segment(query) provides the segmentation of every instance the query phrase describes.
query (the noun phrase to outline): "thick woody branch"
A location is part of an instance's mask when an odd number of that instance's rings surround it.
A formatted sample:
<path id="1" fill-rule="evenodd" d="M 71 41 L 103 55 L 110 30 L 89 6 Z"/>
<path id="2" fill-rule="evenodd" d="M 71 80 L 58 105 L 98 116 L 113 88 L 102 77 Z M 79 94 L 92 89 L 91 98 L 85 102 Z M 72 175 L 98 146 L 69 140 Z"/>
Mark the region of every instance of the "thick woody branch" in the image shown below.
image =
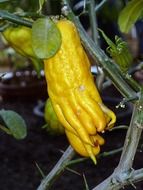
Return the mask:
<path id="1" fill-rule="evenodd" d="M 135 183 L 139 182 L 143 180 L 143 168 L 141 169 L 135 170 L 131 170 L 128 174 L 122 173 L 122 176 L 121 174 L 120 179 L 113 174 L 109 177 L 102 183 L 100 184 L 96 187 L 91 190 L 116 190 L 114 189 L 118 190 L 125 187 L 125 186 L 130 185 L 134 186 L 135 187 L 134 183 Z"/>

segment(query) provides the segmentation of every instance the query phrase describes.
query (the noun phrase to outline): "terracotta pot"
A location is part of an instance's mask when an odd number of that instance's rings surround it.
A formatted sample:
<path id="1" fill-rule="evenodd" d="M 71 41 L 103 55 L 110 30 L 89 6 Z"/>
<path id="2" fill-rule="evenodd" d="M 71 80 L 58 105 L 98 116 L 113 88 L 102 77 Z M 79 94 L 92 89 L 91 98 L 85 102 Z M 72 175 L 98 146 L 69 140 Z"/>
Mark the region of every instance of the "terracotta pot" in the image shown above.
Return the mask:
<path id="1" fill-rule="evenodd" d="M 11 72 L 6 73 L 0 82 L 0 96 L 5 99 L 13 98 L 31 98 L 29 99 L 34 98 L 32 99 L 39 98 L 47 98 L 47 86 L 44 75 L 45 74 L 41 73 L 41 77 L 39 79 L 35 71 L 25 70 L 23 71 L 16 71 L 15 73 Z"/>

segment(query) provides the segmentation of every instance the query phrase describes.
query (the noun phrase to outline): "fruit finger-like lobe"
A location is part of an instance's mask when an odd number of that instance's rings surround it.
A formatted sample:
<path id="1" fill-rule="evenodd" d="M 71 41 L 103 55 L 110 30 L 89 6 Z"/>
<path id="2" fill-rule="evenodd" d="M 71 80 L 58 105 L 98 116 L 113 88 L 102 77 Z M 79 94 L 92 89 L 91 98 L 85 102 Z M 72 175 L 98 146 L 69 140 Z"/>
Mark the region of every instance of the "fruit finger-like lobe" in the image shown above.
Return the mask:
<path id="1" fill-rule="evenodd" d="M 108 108 L 102 103 L 99 103 L 101 107 L 101 108 L 107 116 L 109 118 L 109 122 L 107 124 L 107 128 L 109 129 L 113 127 L 116 121 L 116 116 L 113 111 L 112 111 Z"/>
<path id="2" fill-rule="evenodd" d="M 82 141 L 93 146 L 93 145 L 86 130 L 80 122 L 76 114 L 75 115 L 72 109 L 69 104 L 68 105 L 65 101 L 64 105 L 62 105 L 63 112 L 64 116 L 69 123 L 75 130 Z"/>
<path id="3" fill-rule="evenodd" d="M 56 114 L 60 122 L 62 123 L 66 130 L 67 130 L 76 135 L 77 135 L 76 131 L 75 131 L 73 127 L 72 129 L 72 127 L 65 118 L 63 114 L 63 112 L 59 105 L 58 104 L 54 104 L 53 106 Z"/>
<path id="4" fill-rule="evenodd" d="M 92 139 L 92 143 L 93 141 L 95 146 L 97 145 L 95 144 L 103 145 L 105 142 L 104 138 L 102 137 L 98 134 L 95 135 L 90 136 L 90 138 Z"/>
<path id="5" fill-rule="evenodd" d="M 95 157 L 98 153 L 99 155 L 100 149 L 100 145 L 103 145 L 104 143 L 104 139 L 100 136 L 98 134 L 94 136 L 91 136 L 94 146 L 89 146 L 91 145 L 87 144 L 80 140 L 80 138 L 66 130 L 65 131 L 66 135 L 71 145 L 77 153 L 81 155 L 82 156 L 86 157 L 90 157 L 93 161 L 95 163 L 96 163 L 96 159 Z"/>
<path id="6" fill-rule="evenodd" d="M 88 113 L 92 119 L 98 132 L 102 132 L 106 126 L 107 122 L 106 124 L 106 119 L 104 115 L 104 113 L 101 108 L 100 105 L 87 94 L 83 95 L 85 94 L 80 95 L 82 94 L 76 93 L 76 98 L 78 99 L 79 103 Z"/>

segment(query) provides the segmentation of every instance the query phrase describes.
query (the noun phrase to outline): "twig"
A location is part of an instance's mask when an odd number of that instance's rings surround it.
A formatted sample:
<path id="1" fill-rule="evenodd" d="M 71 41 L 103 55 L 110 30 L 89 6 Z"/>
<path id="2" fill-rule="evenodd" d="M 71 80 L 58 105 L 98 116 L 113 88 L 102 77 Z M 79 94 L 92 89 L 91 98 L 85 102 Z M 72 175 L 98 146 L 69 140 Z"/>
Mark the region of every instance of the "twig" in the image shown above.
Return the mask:
<path id="1" fill-rule="evenodd" d="M 99 46 L 99 36 L 97 28 L 98 28 L 97 25 L 96 12 L 94 10 L 95 5 L 95 1 L 93 0 L 91 0 L 88 6 L 89 8 L 89 13 L 90 25 L 92 33 L 92 38 L 96 45 L 97 46 Z M 96 84 L 98 88 L 98 90 L 102 91 L 100 90 L 102 90 L 102 86 L 105 78 L 105 75 L 102 69 L 100 67 L 100 70 L 97 66 L 98 75 L 97 73 L 96 80 Z"/>
<path id="2" fill-rule="evenodd" d="M 109 152 L 104 152 L 98 155 L 97 158 L 100 158 L 109 156 L 114 155 L 122 151 L 123 149 L 123 147 L 119 148 L 114 149 L 116 150 L 107 151 Z"/>
<path id="3" fill-rule="evenodd" d="M 19 24 L 24 25 L 28 27 L 31 27 L 32 26 L 32 22 L 28 20 L 22 18 L 14 14 L 7 12 L 9 11 L 0 10 L 0 18 L 5 20 L 9 20 L 8 21 L 21 25 Z"/>
<path id="4" fill-rule="evenodd" d="M 142 131 L 143 127 L 143 120 L 142 116 L 143 104 L 143 97 L 142 93 L 140 99 L 134 106 L 134 108 L 132 117 L 129 128 L 127 132 L 126 138 L 123 151 L 122 154 L 119 164 L 116 170 L 116 171 L 125 172 L 129 170 L 132 166 L 134 158 L 137 148 Z"/>
<path id="5" fill-rule="evenodd" d="M 69 166 L 71 166 L 75 164 L 80 163 L 87 160 L 89 158 L 80 158 L 73 160 L 71 160 L 75 154 L 72 148 L 69 146 L 61 158 L 51 171 L 42 181 L 37 190 L 48 190 L 55 181 L 62 173 L 65 169 L 69 170 Z M 104 152 L 98 155 L 97 158 L 100 159 L 100 158 L 109 156 L 114 155 L 120 152 L 121 152 L 122 148 L 122 147 L 108 152 Z M 70 170 L 71 172 L 71 169 Z M 73 170 L 72 171 L 73 173 Z"/>
<path id="6" fill-rule="evenodd" d="M 96 12 L 100 10 L 103 6 L 106 2 L 107 3 L 108 0 L 102 0 L 95 8 L 95 10 Z"/>
<path id="7" fill-rule="evenodd" d="M 106 183 L 103 189 L 101 186 L 98 186 L 92 189 L 93 190 L 104 190 L 102 189 L 106 190 L 110 189 L 111 190 L 118 190 L 122 188 L 125 188 L 123 187 L 127 185 L 131 184 L 130 185 L 143 180 L 143 167 L 142 169 L 134 170 L 133 169 L 129 175 L 122 175 L 122 181 L 118 180 L 120 179 L 115 178 L 113 174 L 108 178 L 106 179 Z M 109 185 L 110 183 L 110 187 Z M 105 184 L 105 181 L 104 182 Z"/>
<path id="8" fill-rule="evenodd" d="M 134 106 L 133 114 L 132 117 L 129 128 L 127 132 L 127 133 L 124 145 L 123 150 L 119 163 L 117 167 L 114 171 L 112 175 L 105 180 L 100 184 L 94 188 L 92 189 L 95 190 L 111 190 L 116 189 L 116 190 L 120 189 L 123 185 L 127 185 L 130 184 L 130 181 L 135 182 L 138 180 L 139 180 L 143 179 L 143 174 L 139 173 L 134 173 L 139 175 L 138 176 L 131 174 L 133 173 L 132 168 L 133 163 L 136 151 L 137 151 L 137 149 L 140 137 L 142 132 L 143 126 L 143 119 L 142 115 L 143 103 L 143 95 L 141 92 L 141 96 L 140 99 Z M 142 170 L 139 171 L 143 171 L 143 168 Z"/>
<path id="9" fill-rule="evenodd" d="M 90 25 L 92 32 L 92 36 L 93 40 L 97 46 L 98 44 L 98 39 L 99 37 L 97 27 L 98 29 L 97 25 L 96 14 L 94 10 L 95 5 L 95 1 L 94 0 L 90 0 L 89 7 L 89 11 Z"/>
<path id="10" fill-rule="evenodd" d="M 114 149 L 116 150 L 112 150 L 107 152 L 103 152 L 98 155 L 97 154 L 97 159 L 98 159 L 109 156 L 114 155 L 122 151 L 123 147 L 119 148 Z M 79 159 L 72 160 L 67 163 L 67 166 L 69 166 L 83 162 L 89 159 L 90 158 L 77 158 Z"/>
<path id="11" fill-rule="evenodd" d="M 54 167 L 47 176 L 43 179 L 41 183 L 37 189 L 38 190 L 48 190 L 54 182 L 60 175 L 63 171 L 67 165 L 68 162 L 74 157 L 75 153 L 71 146 L 69 146 L 63 155 Z"/>
<path id="12" fill-rule="evenodd" d="M 86 6 L 87 5 L 90 3 L 87 1 L 87 3 L 85 3 L 86 1 L 84 0 L 83 1 L 80 1 L 74 6 L 74 10 L 77 10 L 80 9 L 82 7 L 85 9 Z M 94 10 L 96 13 L 104 6 L 105 3 L 107 3 L 108 0 L 102 0 L 99 4 L 98 3 L 96 7 L 93 7 L 94 8 Z M 87 13 L 87 11 L 84 10 L 83 13 Z M 86 4 L 86 5 L 85 4 Z"/>
<path id="13" fill-rule="evenodd" d="M 119 126 L 114 127 L 110 129 L 109 130 L 109 131 L 113 131 L 117 130 L 126 129 L 126 131 L 129 127 L 125 125 L 121 125 Z"/>
<path id="14" fill-rule="evenodd" d="M 85 190 L 89 190 L 89 188 L 85 175 L 83 173 L 83 177 L 85 185 Z"/>

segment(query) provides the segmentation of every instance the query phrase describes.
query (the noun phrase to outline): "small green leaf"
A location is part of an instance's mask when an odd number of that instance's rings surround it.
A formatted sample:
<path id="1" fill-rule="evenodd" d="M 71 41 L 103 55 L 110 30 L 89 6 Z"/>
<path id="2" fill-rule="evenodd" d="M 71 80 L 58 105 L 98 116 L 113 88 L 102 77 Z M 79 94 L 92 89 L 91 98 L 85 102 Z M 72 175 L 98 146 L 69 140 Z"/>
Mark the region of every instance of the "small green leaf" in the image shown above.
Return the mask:
<path id="1" fill-rule="evenodd" d="M 129 68 L 131 65 L 133 58 L 131 53 L 130 52 L 127 44 L 126 41 L 124 41 L 121 37 L 115 36 L 115 43 L 111 41 L 109 37 L 107 36 L 106 35 L 100 28 L 99 30 L 101 33 L 107 44 L 108 44 L 107 51 L 115 62 L 115 63 L 119 65 L 120 69 L 124 72 L 127 72 Z"/>
<path id="2" fill-rule="evenodd" d="M 0 116 L 7 127 L 10 131 L 13 136 L 17 139 L 22 139 L 26 137 L 27 133 L 27 129 L 26 124 L 22 117 L 17 113 L 13 111 L 9 110 L 0 110 Z"/>
<path id="3" fill-rule="evenodd" d="M 143 0 L 133 0 L 131 1 L 130 1 L 120 13 L 118 20 L 118 24 L 121 31 L 121 32 L 128 33 L 134 23 L 138 20 L 142 13 L 143 9 Z"/>
<path id="4" fill-rule="evenodd" d="M 38 58 L 43 59 L 47 59 L 53 56 L 57 52 L 60 47 L 61 43 L 61 34 L 55 23 L 52 20 L 48 18 L 39 18 L 41 19 L 36 20 L 33 25 L 32 28 L 32 46 L 35 53 Z"/>

